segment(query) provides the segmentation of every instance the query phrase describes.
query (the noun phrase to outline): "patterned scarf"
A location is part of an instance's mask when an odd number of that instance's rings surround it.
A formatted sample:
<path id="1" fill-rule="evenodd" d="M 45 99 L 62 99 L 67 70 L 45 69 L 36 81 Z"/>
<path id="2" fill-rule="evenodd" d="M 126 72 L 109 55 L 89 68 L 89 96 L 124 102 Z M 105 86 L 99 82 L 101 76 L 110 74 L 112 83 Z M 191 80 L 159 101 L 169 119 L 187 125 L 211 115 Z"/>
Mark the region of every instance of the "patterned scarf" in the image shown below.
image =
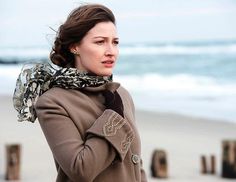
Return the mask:
<path id="1" fill-rule="evenodd" d="M 53 87 L 59 87 L 67 89 L 81 89 L 87 87 L 96 87 L 104 84 L 108 82 L 112 81 L 112 76 L 101 76 L 93 75 L 87 72 L 82 72 L 75 68 L 67 68 L 57 69 L 48 64 L 34 64 L 30 65 L 28 64 L 23 67 L 20 73 L 16 82 L 16 86 L 13 97 L 13 103 L 14 107 L 18 112 L 18 121 L 27 121 L 34 122 L 37 117 L 36 112 L 34 106 L 39 96 L 49 89 Z"/>

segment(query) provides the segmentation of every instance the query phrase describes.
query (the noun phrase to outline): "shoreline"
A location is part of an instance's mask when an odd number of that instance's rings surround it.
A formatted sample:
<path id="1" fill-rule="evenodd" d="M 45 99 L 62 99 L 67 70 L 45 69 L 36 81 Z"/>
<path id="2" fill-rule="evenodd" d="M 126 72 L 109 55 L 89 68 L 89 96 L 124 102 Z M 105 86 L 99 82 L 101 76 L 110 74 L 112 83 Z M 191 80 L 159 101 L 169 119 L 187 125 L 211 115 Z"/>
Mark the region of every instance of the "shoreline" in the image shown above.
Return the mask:
<path id="1" fill-rule="evenodd" d="M 234 119 L 229 119 L 215 118 L 208 116 L 210 117 L 195 115 L 191 115 L 189 112 L 189 114 L 174 112 L 176 111 L 163 111 L 151 109 L 146 109 L 140 108 L 135 105 L 136 109 L 136 112 L 141 112 L 146 114 L 150 114 L 155 113 L 159 115 L 168 115 L 187 118 L 194 118 L 198 120 L 205 120 L 213 122 L 231 123 L 232 123 L 236 124 L 236 118 Z M 7 93 L 0 93 L 0 100 L 7 98 L 12 102 L 12 101 L 12 97 L 14 93 L 14 89 L 11 94 Z M 12 103 L 12 107 L 13 107 L 13 103 Z"/>
<path id="2" fill-rule="evenodd" d="M 200 116 L 188 114 L 178 113 L 179 112 L 163 111 L 158 111 L 153 110 L 141 109 L 137 108 L 136 111 L 138 113 L 147 114 L 154 115 L 156 114 L 163 117 L 167 115 L 174 118 L 176 117 L 178 118 L 180 117 L 186 119 L 190 119 L 196 121 L 203 121 L 212 122 L 223 123 L 236 124 L 236 120 L 230 120 L 219 118 L 215 118 Z M 139 115 L 141 114 L 137 114 Z"/>
<path id="3" fill-rule="evenodd" d="M 155 149 L 164 149 L 167 153 L 169 179 L 159 179 L 157 181 L 179 182 L 199 181 L 212 182 L 218 181 L 223 182 L 228 180 L 220 177 L 221 169 L 221 142 L 225 139 L 232 139 L 236 140 L 236 124 L 228 121 L 220 120 L 216 121 L 208 119 L 193 117 L 170 113 L 136 110 L 136 120 L 141 138 L 143 166 L 147 174 L 149 182 L 156 181 L 157 179 L 150 177 L 150 168 L 152 153 Z M 22 167 L 21 171 L 22 177 L 21 181 L 27 182 L 38 181 L 50 182 L 55 180 L 56 171 L 52 155 L 38 122 L 33 123 L 20 123 L 16 121 L 16 112 L 13 107 L 11 97 L 0 96 L 1 101 L 0 108 L 2 119 L 0 130 L 0 182 L 5 181 L 3 180 L 5 169 L 5 158 L 4 160 L 5 145 L 9 143 L 20 143 L 22 146 Z M 208 156 L 212 154 L 216 155 L 216 175 L 200 175 L 200 155 L 204 154 Z"/>
<path id="4" fill-rule="evenodd" d="M 143 111 L 137 111 L 137 120 L 141 137 L 143 158 L 144 162 L 144 168 L 148 170 L 148 176 L 150 177 L 150 172 L 151 158 L 152 154 L 155 149 L 164 149 L 167 153 L 167 162 L 169 165 L 169 177 L 167 181 L 182 181 L 180 182 L 189 181 L 223 181 L 228 181 L 220 177 L 221 173 L 221 157 L 222 153 L 221 148 L 221 143 L 223 140 L 232 139 L 236 140 L 236 123 L 227 122 L 222 120 L 214 121 L 207 119 L 185 116 L 171 113 L 167 113 Z M 216 159 L 216 175 L 204 175 L 200 174 L 200 155 L 206 155 L 209 159 L 210 155 L 215 155 Z M 155 181 L 154 177 L 149 179 L 151 181 Z M 166 179 L 157 179 L 160 181 L 166 181 Z"/>

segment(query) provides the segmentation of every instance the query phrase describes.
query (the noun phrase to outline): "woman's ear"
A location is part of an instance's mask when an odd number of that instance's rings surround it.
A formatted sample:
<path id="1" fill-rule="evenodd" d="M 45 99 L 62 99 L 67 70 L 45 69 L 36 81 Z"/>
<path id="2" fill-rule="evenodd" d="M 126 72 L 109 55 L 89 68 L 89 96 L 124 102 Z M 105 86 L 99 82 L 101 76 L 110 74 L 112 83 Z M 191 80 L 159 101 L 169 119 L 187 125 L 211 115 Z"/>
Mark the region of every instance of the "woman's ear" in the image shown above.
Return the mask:
<path id="1" fill-rule="evenodd" d="M 69 49 L 71 53 L 75 55 L 79 55 L 79 46 L 77 44 L 73 44 L 69 46 Z"/>

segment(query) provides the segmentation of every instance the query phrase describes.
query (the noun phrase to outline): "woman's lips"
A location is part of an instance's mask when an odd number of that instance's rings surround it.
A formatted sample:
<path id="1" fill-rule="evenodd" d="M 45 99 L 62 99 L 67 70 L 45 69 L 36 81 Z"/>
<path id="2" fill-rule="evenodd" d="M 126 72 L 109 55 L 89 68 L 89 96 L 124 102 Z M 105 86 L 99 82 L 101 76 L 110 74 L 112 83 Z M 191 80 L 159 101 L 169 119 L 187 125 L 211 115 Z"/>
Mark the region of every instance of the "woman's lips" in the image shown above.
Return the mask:
<path id="1" fill-rule="evenodd" d="M 102 63 L 105 67 L 109 68 L 113 67 L 114 61 L 112 60 L 105 60 L 107 61 L 103 61 Z"/>

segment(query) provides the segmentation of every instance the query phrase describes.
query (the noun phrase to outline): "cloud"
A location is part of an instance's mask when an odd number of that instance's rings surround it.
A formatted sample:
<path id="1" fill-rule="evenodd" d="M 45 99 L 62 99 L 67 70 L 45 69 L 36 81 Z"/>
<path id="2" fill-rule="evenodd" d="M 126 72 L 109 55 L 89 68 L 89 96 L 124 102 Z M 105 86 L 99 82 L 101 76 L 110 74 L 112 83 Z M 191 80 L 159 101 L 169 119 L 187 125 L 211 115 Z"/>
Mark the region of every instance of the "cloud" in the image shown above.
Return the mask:
<path id="1" fill-rule="evenodd" d="M 157 18 L 155 17 L 164 18 L 180 17 L 191 16 L 212 16 L 222 14 L 229 14 L 234 13 L 234 15 L 236 11 L 236 7 L 229 8 L 229 7 L 222 8 L 216 7 L 206 7 L 208 8 L 203 8 L 183 9 L 179 9 L 173 8 L 175 9 L 170 9 L 151 11 L 138 11 L 120 12 L 116 12 L 119 14 L 115 15 L 120 19 L 134 19 L 139 18 L 137 19 L 144 18 Z"/>

